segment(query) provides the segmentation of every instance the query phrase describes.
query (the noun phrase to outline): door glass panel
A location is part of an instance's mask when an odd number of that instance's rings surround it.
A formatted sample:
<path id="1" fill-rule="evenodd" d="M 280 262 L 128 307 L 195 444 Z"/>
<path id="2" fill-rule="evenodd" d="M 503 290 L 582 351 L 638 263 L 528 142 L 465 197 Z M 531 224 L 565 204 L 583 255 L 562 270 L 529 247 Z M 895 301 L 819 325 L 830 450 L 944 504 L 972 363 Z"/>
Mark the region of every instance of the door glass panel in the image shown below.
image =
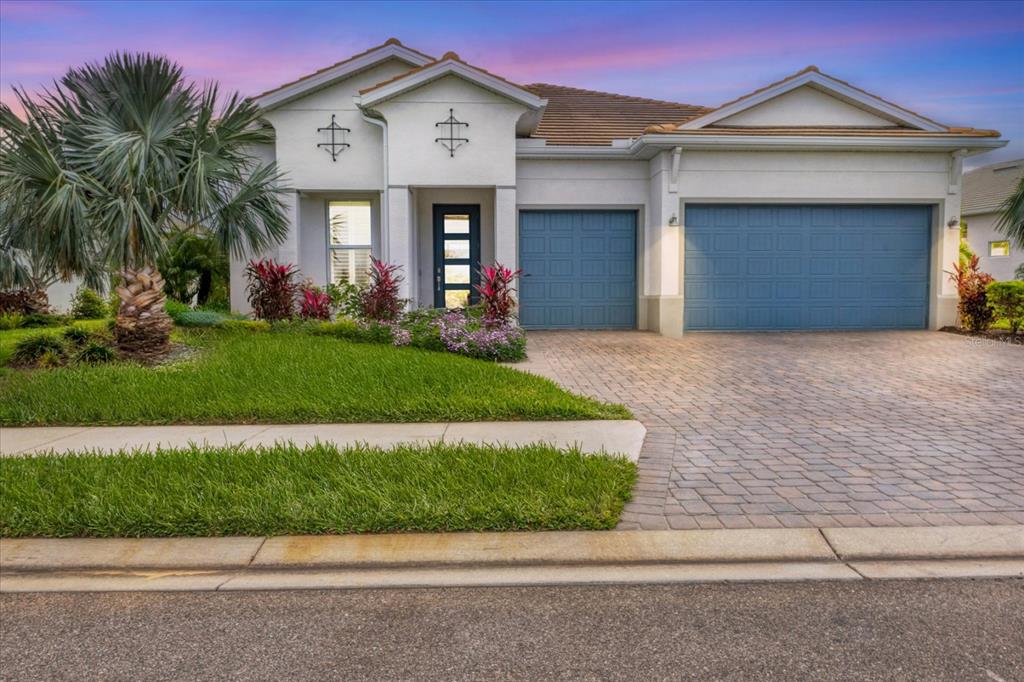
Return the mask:
<path id="1" fill-rule="evenodd" d="M 445 307 L 450 309 L 455 308 L 463 308 L 467 306 L 470 292 L 467 290 L 445 290 Z"/>
<path id="2" fill-rule="evenodd" d="M 450 265 L 446 264 L 444 267 L 444 280 L 446 284 L 470 284 L 470 267 L 468 264 L 464 265 Z"/>
<path id="3" fill-rule="evenodd" d="M 468 234 L 470 230 L 469 214 L 446 214 L 444 217 L 444 232 L 447 234 Z"/>
<path id="4" fill-rule="evenodd" d="M 444 243 L 444 257 L 449 258 L 468 259 L 470 256 L 470 240 L 446 240 Z"/>

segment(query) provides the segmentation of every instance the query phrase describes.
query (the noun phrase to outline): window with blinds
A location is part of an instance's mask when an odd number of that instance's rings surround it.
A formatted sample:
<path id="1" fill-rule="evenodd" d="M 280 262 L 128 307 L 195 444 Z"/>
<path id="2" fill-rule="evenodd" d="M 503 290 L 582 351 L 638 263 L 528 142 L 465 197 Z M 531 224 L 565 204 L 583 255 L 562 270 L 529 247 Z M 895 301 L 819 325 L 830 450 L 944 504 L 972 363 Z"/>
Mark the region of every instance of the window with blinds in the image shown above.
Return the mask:
<path id="1" fill-rule="evenodd" d="M 328 205 L 330 265 L 330 276 L 332 284 L 345 282 L 360 285 L 365 284 L 369 278 L 368 272 L 370 265 L 371 243 L 371 205 L 369 201 L 331 201 Z"/>

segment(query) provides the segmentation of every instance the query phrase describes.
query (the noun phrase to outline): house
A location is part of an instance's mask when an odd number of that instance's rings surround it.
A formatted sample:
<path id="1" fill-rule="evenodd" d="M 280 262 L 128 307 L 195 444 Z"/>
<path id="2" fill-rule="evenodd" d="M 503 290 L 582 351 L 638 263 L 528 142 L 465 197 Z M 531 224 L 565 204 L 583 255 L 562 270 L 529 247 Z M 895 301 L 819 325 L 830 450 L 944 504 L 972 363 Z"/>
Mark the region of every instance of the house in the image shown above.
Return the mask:
<path id="1" fill-rule="evenodd" d="M 519 286 L 521 324 L 532 329 L 647 329 L 671 336 L 698 330 L 756 330 L 935 328 L 956 322 L 955 291 L 944 272 L 957 259 L 963 158 L 1005 145 L 996 131 L 947 127 L 811 67 L 715 108 L 541 84 L 520 85 L 470 64 L 451 51 L 438 59 L 393 40 L 255 97 L 276 133 L 276 143 L 259 154 L 276 160 L 294 190 L 286 196 L 292 231 L 271 257 L 297 264 L 314 281 L 361 281 L 370 253 L 404 268 L 403 294 L 415 306 L 460 306 L 473 299 L 477 263 L 497 261 L 524 269 Z M 245 311 L 243 261 L 232 263 L 232 304 Z"/>
<path id="2" fill-rule="evenodd" d="M 1024 159 L 988 165 L 965 172 L 963 180 L 962 218 L 966 225 L 966 238 L 973 252 L 979 256 L 979 269 L 990 274 L 998 280 L 1013 280 L 1016 269 L 1024 265 L 1024 250 L 1010 241 L 1004 233 L 996 230 L 1001 205 L 1010 195 L 1024 176 Z"/>

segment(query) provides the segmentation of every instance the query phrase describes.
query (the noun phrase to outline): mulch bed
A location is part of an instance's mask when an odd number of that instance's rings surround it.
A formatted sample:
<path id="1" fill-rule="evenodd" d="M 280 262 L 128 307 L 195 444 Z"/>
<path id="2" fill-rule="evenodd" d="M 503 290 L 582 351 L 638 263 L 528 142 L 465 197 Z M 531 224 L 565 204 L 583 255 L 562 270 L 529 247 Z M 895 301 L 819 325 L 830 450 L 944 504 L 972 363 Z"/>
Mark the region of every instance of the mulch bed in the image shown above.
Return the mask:
<path id="1" fill-rule="evenodd" d="M 1013 335 L 1007 330 L 990 330 L 982 332 L 976 332 L 951 326 L 947 326 L 940 329 L 939 331 L 972 337 L 985 339 L 1015 345 L 1024 345 L 1024 333 L 1020 333 Z"/>

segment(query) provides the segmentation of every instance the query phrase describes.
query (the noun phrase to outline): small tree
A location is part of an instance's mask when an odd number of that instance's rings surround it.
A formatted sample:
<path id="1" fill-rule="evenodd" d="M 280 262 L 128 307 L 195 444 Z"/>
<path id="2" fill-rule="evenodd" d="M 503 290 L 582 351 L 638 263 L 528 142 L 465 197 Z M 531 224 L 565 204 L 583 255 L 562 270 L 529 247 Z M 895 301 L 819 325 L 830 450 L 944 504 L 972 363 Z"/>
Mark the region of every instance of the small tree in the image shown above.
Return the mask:
<path id="1" fill-rule="evenodd" d="M 1003 203 L 1000 208 L 1000 217 L 996 225 L 997 230 L 1002 231 L 1011 240 L 1015 242 L 1017 247 L 1024 249 L 1024 176 L 1022 176 L 1013 192 Z"/>
<path id="2" fill-rule="evenodd" d="M 1012 334 L 1016 335 L 1024 323 L 1024 281 L 991 282 L 987 287 L 986 292 L 988 303 L 997 317 L 1008 320 Z"/>
<path id="3" fill-rule="evenodd" d="M 986 292 L 987 286 L 995 280 L 992 276 L 979 270 L 979 256 L 973 255 L 965 267 L 955 262 L 951 279 L 957 286 L 959 298 L 958 309 L 961 325 L 975 332 L 985 331 L 990 327 L 994 317 L 992 309 L 988 305 Z"/>
<path id="4" fill-rule="evenodd" d="M 20 119 L 7 105 L 0 105 L 0 128 L 5 132 L 0 149 L 0 203 L 3 207 L 5 244 L 39 255 L 61 276 L 83 275 L 98 264 L 122 276 L 116 289 L 120 302 L 113 335 L 122 354 L 147 359 L 166 352 L 172 323 L 165 309 L 164 279 L 156 266 L 170 236 L 182 225 L 201 225 L 225 253 L 260 252 L 281 241 L 288 232 L 279 173 L 273 163 L 263 165 L 252 153 L 253 146 L 272 142 L 272 133 L 255 104 L 235 94 L 222 98 L 216 86 L 198 88 L 184 79 L 181 67 L 164 58 L 147 54 L 114 54 L 101 63 L 71 69 L 52 89 L 33 99 L 17 88 L 14 93 L 26 117 Z"/>
<path id="5" fill-rule="evenodd" d="M 76 291 L 72 299 L 70 311 L 71 315 L 76 319 L 101 319 L 106 317 L 108 312 L 108 306 L 106 301 L 97 293 L 86 286 L 82 285 Z"/>

